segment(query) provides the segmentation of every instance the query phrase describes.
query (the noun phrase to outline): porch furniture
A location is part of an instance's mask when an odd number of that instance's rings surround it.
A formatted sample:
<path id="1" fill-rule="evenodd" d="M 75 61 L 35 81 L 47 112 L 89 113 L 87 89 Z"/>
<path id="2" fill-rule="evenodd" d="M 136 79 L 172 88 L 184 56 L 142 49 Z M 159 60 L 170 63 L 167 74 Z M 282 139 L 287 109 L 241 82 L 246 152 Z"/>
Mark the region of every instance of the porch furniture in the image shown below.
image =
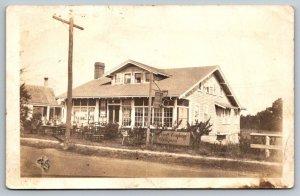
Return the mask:
<path id="1" fill-rule="evenodd" d="M 76 136 L 76 138 L 81 139 L 83 139 L 83 135 L 84 137 L 83 132 L 83 127 L 73 126 L 72 135 Z"/>
<path id="2" fill-rule="evenodd" d="M 122 145 L 128 144 L 129 136 L 128 131 L 126 130 L 121 130 L 122 138 L 123 136 L 122 141 Z"/>
<path id="3" fill-rule="evenodd" d="M 83 138 L 87 140 L 91 140 L 92 139 L 93 131 L 93 126 L 85 126 L 83 129 Z"/>
<path id="4" fill-rule="evenodd" d="M 44 134 L 46 134 L 49 130 L 53 136 L 57 131 L 58 127 L 59 126 L 53 125 L 41 125 L 41 129 L 39 131 L 43 133 Z"/>
<path id="5" fill-rule="evenodd" d="M 104 136 L 102 128 L 100 127 L 100 123 L 95 123 L 94 129 L 92 137 L 92 141 L 101 142 L 104 138 Z"/>

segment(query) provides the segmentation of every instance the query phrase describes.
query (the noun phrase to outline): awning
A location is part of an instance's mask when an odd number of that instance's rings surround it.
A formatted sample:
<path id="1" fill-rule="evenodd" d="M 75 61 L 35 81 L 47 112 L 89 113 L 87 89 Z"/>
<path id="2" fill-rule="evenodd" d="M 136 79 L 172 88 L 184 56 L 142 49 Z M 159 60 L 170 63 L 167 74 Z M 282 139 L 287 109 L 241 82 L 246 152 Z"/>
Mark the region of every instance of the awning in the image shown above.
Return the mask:
<path id="1" fill-rule="evenodd" d="M 224 109 L 239 109 L 239 107 L 233 106 L 229 104 L 217 102 L 215 102 L 215 105 Z"/>

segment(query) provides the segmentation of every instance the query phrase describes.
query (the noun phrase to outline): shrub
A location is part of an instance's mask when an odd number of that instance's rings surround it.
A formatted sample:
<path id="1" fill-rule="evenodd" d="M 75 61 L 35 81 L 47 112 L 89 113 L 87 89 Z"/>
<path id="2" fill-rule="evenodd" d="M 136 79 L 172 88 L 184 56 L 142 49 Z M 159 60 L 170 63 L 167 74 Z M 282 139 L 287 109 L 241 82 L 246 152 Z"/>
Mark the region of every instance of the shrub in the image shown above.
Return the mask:
<path id="1" fill-rule="evenodd" d="M 110 123 L 106 124 L 106 125 L 104 129 L 104 137 L 108 139 L 112 139 L 118 137 L 118 131 L 119 125 L 115 123 Z"/>
<path id="2" fill-rule="evenodd" d="M 133 145 L 140 145 L 145 143 L 146 139 L 146 133 L 147 129 L 145 128 L 140 127 L 136 127 L 133 129 L 128 131 L 128 133 L 130 140 L 129 140 L 132 146 Z"/>

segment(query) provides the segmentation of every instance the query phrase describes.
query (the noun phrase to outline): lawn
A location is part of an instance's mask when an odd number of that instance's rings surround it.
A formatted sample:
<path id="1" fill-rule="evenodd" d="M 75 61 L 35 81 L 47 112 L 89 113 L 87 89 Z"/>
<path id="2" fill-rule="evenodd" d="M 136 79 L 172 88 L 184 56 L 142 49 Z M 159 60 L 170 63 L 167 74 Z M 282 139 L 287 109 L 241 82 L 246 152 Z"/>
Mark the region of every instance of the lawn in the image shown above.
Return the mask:
<path id="1" fill-rule="evenodd" d="M 109 147 L 124 149 L 141 150 L 145 149 L 154 151 L 165 152 L 170 152 L 182 154 L 199 155 L 210 157 L 217 157 L 239 159 L 251 160 L 268 161 L 277 162 L 281 162 L 282 156 L 281 154 L 275 151 L 271 151 L 271 155 L 268 159 L 264 155 L 264 150 L 260 149 L 254 149 L 250 148 L 250 138 L 243 138 L 240 140 L 240 144 L 232 144 L 226 145 L 206 143 L 202 142 L 199 147 L 199 149 L 193 149 L 189 146 L 182 146 L 166 145 L 154 144 L 147 148 L 144 143 L 140 144 L 130 145 L 122 145 L 122 137 L 118 136 L 113 138 L 106 138 L 98 142 L 93 141 L 82 138 L 72 134 L 71 138 L 73 143 L 80 144 Z M 31 134 L 29 130 L 22 132 L 21 137 L 26 138 L 33 138 L 50 140 L 57 141 L 57 139 L 50 134 Z M 63 135 L 59 137 L 63 140 Z"/>

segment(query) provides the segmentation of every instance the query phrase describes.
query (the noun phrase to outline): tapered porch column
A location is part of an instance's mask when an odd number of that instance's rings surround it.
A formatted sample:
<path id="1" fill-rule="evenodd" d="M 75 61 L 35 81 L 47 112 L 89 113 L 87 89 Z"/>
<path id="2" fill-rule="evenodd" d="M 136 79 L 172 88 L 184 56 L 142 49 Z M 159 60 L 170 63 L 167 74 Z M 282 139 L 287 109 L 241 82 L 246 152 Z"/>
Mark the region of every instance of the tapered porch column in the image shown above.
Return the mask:
<path id="1" fill-rule="evenodd" d="M 94 122 L 99 122 L 99 99 L 96 99 L 96 103 L 94 115 Z"/>
<path id="2" fill-rule="evenodd" d="M 49 121 L 50 113 L 50 106 L 47 106 L 47 113 L 46 117 L 47 121 Z"/>

